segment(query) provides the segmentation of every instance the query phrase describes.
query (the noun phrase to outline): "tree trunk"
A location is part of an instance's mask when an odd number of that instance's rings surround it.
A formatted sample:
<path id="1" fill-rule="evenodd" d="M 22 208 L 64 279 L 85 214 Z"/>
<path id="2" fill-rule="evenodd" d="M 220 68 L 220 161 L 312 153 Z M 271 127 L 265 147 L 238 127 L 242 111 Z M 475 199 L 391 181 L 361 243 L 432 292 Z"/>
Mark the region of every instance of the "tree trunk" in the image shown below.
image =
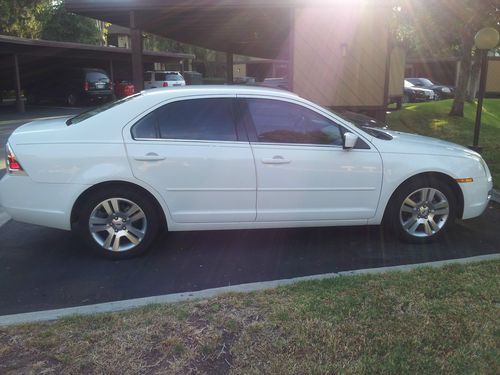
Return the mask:
<path id="1" fill-rule="evenodd" d="M 479 80 L 481 68 L 481 55 L 480 51 L 476 49 L 471 69 L 471 72 L 465 99 L 468 102 L 474 102 L 478 89 Z"/>
<path id="2" fill-rule="evenodd" d="M 465 30 L 462 35 L 462 52 L 461 61 L 457 86 L 455 90 L 455 97 L 449 115 L 463 117 L 464 115 L 464 105 L 468 82 L 469 82 L 471 71 L 471 66 L 473 42 L 473 34 L 467 30 Z"/>

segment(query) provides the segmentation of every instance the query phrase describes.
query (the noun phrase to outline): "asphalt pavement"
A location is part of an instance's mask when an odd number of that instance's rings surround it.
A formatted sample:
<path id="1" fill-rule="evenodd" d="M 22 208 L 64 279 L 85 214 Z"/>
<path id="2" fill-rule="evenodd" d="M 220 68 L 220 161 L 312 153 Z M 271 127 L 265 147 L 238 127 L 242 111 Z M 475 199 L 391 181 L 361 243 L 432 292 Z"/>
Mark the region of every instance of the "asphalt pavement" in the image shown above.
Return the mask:
<path id="1" fill-rule="evenodd" d="M 88 250 L 75 235 L 69 232 L 10 221 L 0 228 L 0 315 L 52 309 L 166 294 L 201 290 L 209 288 L 359 269 L 427 262 L 498 253 L 500 248 L 498 230 L 500 222 L 500 205 L 492 202 L 482 217 L 457 223 L 439 242 L 426 245 L 404 244 L 379 227 L 353 227 L 220 231 L 176 232 L 163 234 L 148 253 L 141 257 L 124 261 L 111 261 L 98 257 Z M 2 127 L 0 115 L 0 133 Z"/>
<path id="2" fill-rule="evenodd" d="M 69 232 L 18 223 L 10 221 L 0 229 L 0 315 L 59 308 L 182 292 L 193 291 L 216 287 L 334 272 L 468 257 L 499 252 L 498 231 L 500 220 L 500 206 L 493 202 L 482 217 L 471 220 L 459 222 L 438 242 L 427 245 L 412 245 L 403 243 L 389 235 L 380 227 L 354 227 L 188 232 L 176 232 L 164 234 L 147 254 L 141 257 L 124 261 L 110 261 L 96 256 L 83 246 L 78 238 Z"/>

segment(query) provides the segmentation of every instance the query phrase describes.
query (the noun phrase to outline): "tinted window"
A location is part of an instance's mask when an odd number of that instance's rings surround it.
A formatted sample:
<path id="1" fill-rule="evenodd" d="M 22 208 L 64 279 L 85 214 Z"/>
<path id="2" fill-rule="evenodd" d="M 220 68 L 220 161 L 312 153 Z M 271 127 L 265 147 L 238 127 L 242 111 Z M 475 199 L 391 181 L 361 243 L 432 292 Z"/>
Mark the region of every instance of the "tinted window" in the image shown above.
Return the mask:
<path id="1" fill-rule="evenodd" d="M 227 98 L 214 98 L 212 99 L 199 99 L 179 101 L 168 104 L 158 110 L 158 119 L 161 138 L 170 139 L 216 140 L 227 141 L 233 141 L 237 140 L 233 110 L 233 99 Z"/>
<path id="2" fill-rule="evenodd" d="M 152 112 L 144 117 L 135 124 L 132 129 L 132 135 L 134 139 L 141 138 L 158 138 L 157 132 L 156 119 L 156 113 Z"/>
<path id="3" fill-rule="evenodd" d="M 86 73 L 86 79 L 87 81 L 92 83 L 99 82 L 103 82 L 107 83 L 110 81 L 108 77 L 105 73 L 97 71 L 91 71 Z"/>
<path id="4" fill-rule="evenodd" d="M 159 72 L 155 73 L 155 80 L 158 81 L 180 81 L 183 79 L 181 75 L 180 74 L 172 73 L 157 73 Z"/>
<path id="5" fill-rule="evenodd" d="M 250 116 L 256 129 L 258 142 L 287 143 L 320 144 L 338 145 L 342 145 L 342 135 L 339 127 L 329 119 L 313 111 L 299 105 L 275 100 L 257 99 L 247 99 Z"/>

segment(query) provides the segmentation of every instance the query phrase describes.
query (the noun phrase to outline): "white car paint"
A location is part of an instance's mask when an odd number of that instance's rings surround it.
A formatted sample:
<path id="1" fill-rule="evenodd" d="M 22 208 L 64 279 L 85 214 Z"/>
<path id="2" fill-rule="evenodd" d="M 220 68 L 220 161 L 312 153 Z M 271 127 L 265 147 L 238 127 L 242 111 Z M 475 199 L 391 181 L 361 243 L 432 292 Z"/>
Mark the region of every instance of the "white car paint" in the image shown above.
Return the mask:
<path id="1" fill-rule="evenodd" d="M 182 86 L 186 86 L 185 80 L 180 72 L 174 71 L 146 71 L 145 74 L 144 89 L 150 89 L 161 88 L 163 87 L 168 88 Z M 175 75 L 176 80 L 170 79 L 164 79 Z"/>
<path id="2" fill-rule="evenodd" d="M 464 197 L 463 219 L 479 216 L 487 206 L 492 183 L 491 174 L 479 154 L 458 145 L 420 136 L 388 131 L 395 138 L 389 141 L 377 139 L 323 108 L 286 91 L 244 86 L 213 86 L 209 87 L 189 87 L 172 90 L 148 90 L 128 101 L 74 125 L 67 126 L 64 119 L 35 121 L 19 128 L 9 137 L 9 143 L 26 173 L 7 173 L 0 182 L 0 203 L 14 220 L 69 230 L 71 226 L 71 212 L 77 198 L 89 188 L 102 182 L 125 181 L 138 185 L 151 193 L 164 211 L 169 230 L 198 230 L 380 224 L 392 193 L 408 178 L 423 172 L 440 172 L 453 179 L 474 178 L 473 182 L 459 184 Z M 133 140 L 130 130 L 135 122 L 156 108 L 171 101 L 213 96 L 218 97 L 261 97 L 298 103 L 334 121 L 364 141 L 370 148 L 345 150 L 340 146 L 328 146 L 217 141 L 151 140 Z M 277 156 L 286 162 L 274 163 Z"/>

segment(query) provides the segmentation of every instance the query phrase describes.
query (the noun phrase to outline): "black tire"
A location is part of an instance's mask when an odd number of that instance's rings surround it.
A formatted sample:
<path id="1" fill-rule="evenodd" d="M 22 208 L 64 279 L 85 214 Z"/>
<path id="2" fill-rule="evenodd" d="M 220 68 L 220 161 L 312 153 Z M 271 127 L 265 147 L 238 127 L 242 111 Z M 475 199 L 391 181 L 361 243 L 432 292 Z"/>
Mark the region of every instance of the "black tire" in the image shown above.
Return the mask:
<path id="1" fill-rule="evenodd" d="M 91 193 L 82 204 L 78 214 L 79 220 L 73 227 L 92 250 L 101 256 L 112 259 L 124 259 L 138 256 L 146 252 L 156 238 L 162 225 L 162 218 L 157 203 L 143 193 L 129 187 L 119 186 L 121 187 L 107 187 Z M 127 218 L 126 211 L 133 207 L 127 205 L 131 202 L 139 207 L 142 213 L 138 212 L 140 217 L 144 213 L 144 219 L 133 220 L 134 214 Z M 114 210 L 110 203 L 107 207 L 113 210 L 112 215 L 105 212 L 102 203 L 111 199 L 117 199 L 120 210 Z M 119 246 L 124 246 L 116 252 L 111 248 L 106 248 L 106 240 L 112 235 L 110 246 L 114 245 L 117 238 Z M 89 223 L 92 216 L 94 222 L 99 219 L 106 222 L 93 224 Z M 128 237 L 129 233 L 139 243 L 133 244 Z M 143 237 L 131 234 L 144 231 Z M 120 216 L 120 221 L 115 221 L 116 215 Z M 89 229 L 91 225 L 95 228 L 93 232 Z M 104 226 L 108 228 L 96 231 Z"/>
<path id="2" fill-rule="evenodd" d="M 410 103 L 411 101 L 411 99 L 409 95 L 408 94 L 404 94 L 401 100 L 401 101 L 403 104 Z"/>
<path id="3" fill-rule="evenodd" d="M 384 220 L 389 226 L 393 233 L 405 242 L 416 243 L 427 243 L 439 239 L 447 229 L 450 226 L 455 222 L 457 209 L 457 198 L 451 187 L 446 183 L 438 179 L 430 177 L 422 177 L 420 178 L 411 180 L 401 185 L 393 195 L 389 203 Z M 426 194 L 428 198 L 431 191 L 434 191 L 432 201 L 423 196 Z M 407 200 L 408 197 L 413 203 L 419 203 L 414 208 Z M 446 209 L 444 205 L 447 203 L 447 214 L 445 214 Z M 413 212 L 406 212 L 410 210 Z"/>
<path id="4" fill-rule="evenodd" d="M 76 94 L 69 92 L 66 97 L 65 104 L 70 107 L 76 106 L 78 103 L 78 98 Z"/>

